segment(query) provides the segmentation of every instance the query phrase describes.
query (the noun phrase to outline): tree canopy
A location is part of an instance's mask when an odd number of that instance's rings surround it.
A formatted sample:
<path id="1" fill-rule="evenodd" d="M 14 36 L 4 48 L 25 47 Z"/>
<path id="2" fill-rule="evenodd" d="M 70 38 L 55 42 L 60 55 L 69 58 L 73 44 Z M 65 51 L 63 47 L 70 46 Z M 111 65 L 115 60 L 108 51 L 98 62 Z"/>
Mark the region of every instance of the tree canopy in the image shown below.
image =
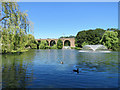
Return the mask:
<path id="1" fill-rule="evenodd" d="M 49 48 L 48 43 L 46 40 L 42 40 L 39 46 L 39 49 L 48 49 Z"/>
<path id="2" fill-rule="evenodd" d="M 57 47 L 58 49 L 62 49 L 63 48 L 63 44 L 62 40 L 58 39 L 57 43 Z"/>
<path id="3" fill-rule="evenodd" d="M 113 28 L 109 28 L 106 30 L 98 28 L 94 30 L 90 29 L 91 30 L 86 30 L 78 32 L 77 36 L 76 34 L 75 43 L 76 47 L 83 47 L 85 45 L 93 45 L 102 44 L 106 46 L 107 46 L 108 49 L 117 50 L 118 50 L 119 47 L 120 49 L 120 40 L 119 42 L 120 38 L 120 30 Z"/>
<path id="4" fill-rule="evenodd" d="M 28 18 L 28 16 L 26 12 L 21 12 L 17 3 L 15 2 L 2 2 L 2 10 L 1 14 L 2 18 L 1 16 L 0 21 L 2 23 L 2 27 L 7 28 L 9 28 L 11 26 L 15 28 L 17 27 L 15 26 L 19 27 L 17 30 L 18 33 L 20 29 L 24 30 L 26 32 L 30 30 L 31 29 L 32 29 L 30 26 L 31 22 Z"/>
<path id="5" fill-rule="evenodd" d="M 59 38 L 74 38 L 76 37 L 71 35 L 69 36 L 62 36 Z"/>
<path id="6" fill-rule="evenodd" d="M 17 3 L 15 2 L 3 2 L 1 3 L 2 7 L 2 12 L 0 13 L 1 15 L 0 20 L 1 24 L 0 29 L 0 33 L 1 39 L 0 39 L 1 41 L 0 42 L 2 46 L 2 53 L 4 53 L 18 51 L 24 50 L 26 45 L 28 45 L 31 40 L 29 39 L 29 35 L 27 35 L 27 31 L 28 33 L 30 29 L 30 31 L 34 28 L 31 28 L 32 25 L 31 24 L 29 20 L 28 21 L 28 16 L 26 12 L 21 12 Z M 34 43 L 37 41 L 32 42 Z M 30 38 L 33 39 L 35 38 Z"/>
<path id="7" fill-rule="evenodd" d="M 100 39 L 101 44 L 102 44 L 108 47 L 108 49 L 110 49 L 117 50 L 118 46 L 118 37 L 117 39 L 118 35 L 118 32 L 114 31 L 116 32 L 112 31 L 106 31 L 102 37 L 101 41 Z"/>
<path id="8" fill-rule="evenodd" d="M 83 45 L 81 44 L 85 43 L 95 45 L 96 44 L 100 44 L 99 40 L 100 41 L 101 40 L 103 33 L 104 35 L 105 30 L 103 29 L 98 28 L 94 30 L 91 29 L 89 30 L 84 31 L 86 30 L 82 31 L 78 32 L 78 33 L 75 38 L 75 45 L 78 47 L 82 47 Z"/>

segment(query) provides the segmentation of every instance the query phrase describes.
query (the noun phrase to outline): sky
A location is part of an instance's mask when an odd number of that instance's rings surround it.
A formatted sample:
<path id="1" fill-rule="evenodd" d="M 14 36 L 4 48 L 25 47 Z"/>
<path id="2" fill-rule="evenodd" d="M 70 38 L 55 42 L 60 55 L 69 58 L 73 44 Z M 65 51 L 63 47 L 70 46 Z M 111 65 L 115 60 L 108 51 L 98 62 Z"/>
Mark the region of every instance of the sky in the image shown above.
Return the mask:
<path id="1" fill-rule="evenodd" d="M 32 33 L 35 37 L 36 39 L 43 38 L 41 39 L 52 38 L 58 38 L 62 36 L 67 36 L 71 35 L 76 36 L 79 31 L 91 29 L 101 28 L 105 29 L 110 28 L 118 28 L 118 3 L 116 2 L 18 2 L 19 7 L 21 11 L 27 11 L 25 10 L 29 11 L 27 12 L 29 20 L 33 22 L 34 24 L 34 33 Z"/>

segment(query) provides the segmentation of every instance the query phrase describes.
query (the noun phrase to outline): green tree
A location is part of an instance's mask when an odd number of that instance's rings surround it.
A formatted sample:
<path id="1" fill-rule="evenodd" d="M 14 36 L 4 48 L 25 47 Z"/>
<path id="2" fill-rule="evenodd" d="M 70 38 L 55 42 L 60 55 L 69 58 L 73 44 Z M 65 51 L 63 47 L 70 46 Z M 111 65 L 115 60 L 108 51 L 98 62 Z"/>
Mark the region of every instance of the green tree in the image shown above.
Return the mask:
<path id="1" fill-rule="evenodd" d="M 18 29 L 16 30 L 19 31 L 21 29 L 22 29 L 26 32 L 29 31 L 30 27 L 29 29 L 30 23 L 30 22 L 27 17 L 28 16 L 26 12 L 21 12 L 19 8 L 17 3 L 15 2 L 3 2 L 1 3 L 2 7 L 1 17 L 2 16 L 0 19 L 0 22 L 2 22 L 2 27 L 6 28 L 10 28 L 8 27 L 13 26 L 15 28 L 17 25 L 20 29 Z"/>
<path id="2" fill-rule="evenodd" d="M 27 36 L 27 32 L 28 32 L 30 28 L 32 30 L 31 24 L 27 17 L 28 15 L 27 16 L 26 12 L 21 12 L 18 7 L 18 4 L 15 2 L 3 2 L 1 3 L 2 7 L 2 12 L 0 12 L 1 16 L 0 20 L 1 24 L 0 29 L 1 36 L 0 37 L 1 37 L 0 41 L 2 45 L 2 53 L 5 53 L 14 51 L 18 51 L 18 52 L 22 50 L 24 50 L 28 40 L 26 34 Z"/>
<path id="3" fill-rule="evenodd" d="M 103 36 L 101 40 L 100 39 L 101 44 L 102 44 L 108 47 L 108 49 L 117 50 L 118 46 L 119 48 L 118 43 L 118 33 L 113 31 L 106 31 Z"/>
<path id="4" fill-rule="evenodd" d="M 100 41 L 105 31 L 104 29 L 96 28 L 95 30 L 91 30 L 90 28 L 90 30 L 86 30 L 78 32 L 78 33 L 75 38 L 75 43 L 76 47 L 81 47 L 84 45 L 81 45 L 85 42 L 86 42 L 90 45 L 93 45 L 100 44 Z"/>
<path id="5" fill-rule="evenodd" d="M 49 49 L 57 49 L 57 45 L 55 44 Z"/>
<path id="6" fill-rule="evenodd" d="M 63 44 L 62 40 L 58 39 L 57 43 L 57 47 L 58 49 L 62 49 L 63 48 Z"/>
<path id="7" fill-rule="evenodd" d="M 37 49 L 37 46 L 38 42 L 37 42 L 32 34 L 28 34 L 27 37 L 27 43 L 26 47 L 30 47 L 29 46 L 33 49 Z"/>
<path id="8" fill-rule="evenodd" d="M 82 47 L 86 45 L 90 45 L 86 42 L 83 42 L 82 45 Z"/>
<path id="9" fill-rule="evenodd" d="M 71 35 L 69 36 L 62 36 L 59 38 L 74 38 L 76 37 Z"/>
<path id="10" fill-rule="evenodd" d="M 50 46 L 52 46 L 57 43 L 53 40 L 50 41 Z"/>
<path id="11" fill-rule="evenodd" d="M 48 43 L 46 40 L 42 40 L 39 46 L 39 49 L 48 49 L 49 48 Z"/>

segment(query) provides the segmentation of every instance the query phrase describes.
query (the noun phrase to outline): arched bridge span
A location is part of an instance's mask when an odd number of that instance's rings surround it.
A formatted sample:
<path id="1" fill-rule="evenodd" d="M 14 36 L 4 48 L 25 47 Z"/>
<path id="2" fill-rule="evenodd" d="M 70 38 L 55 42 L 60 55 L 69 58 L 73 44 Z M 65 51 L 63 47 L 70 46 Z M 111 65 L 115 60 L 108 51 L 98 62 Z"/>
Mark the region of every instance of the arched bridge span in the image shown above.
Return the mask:
<path id="1" fill-rule="evenodd" d="M 63 44 L 63 48 L 65 46 L 65 42 L 68 41 L 70 42 L 70 47 L 75 47 L 75 38 L 60 38 L 61 41 L 62 39 Z M 51 41 L 55 41 L 55 44 L 57 44 L 57 41 L 60 39 L 35 39 L 39 42 L 43 40 L 49 41 L 48 42 L 49 46 L 51 46 Z"/>

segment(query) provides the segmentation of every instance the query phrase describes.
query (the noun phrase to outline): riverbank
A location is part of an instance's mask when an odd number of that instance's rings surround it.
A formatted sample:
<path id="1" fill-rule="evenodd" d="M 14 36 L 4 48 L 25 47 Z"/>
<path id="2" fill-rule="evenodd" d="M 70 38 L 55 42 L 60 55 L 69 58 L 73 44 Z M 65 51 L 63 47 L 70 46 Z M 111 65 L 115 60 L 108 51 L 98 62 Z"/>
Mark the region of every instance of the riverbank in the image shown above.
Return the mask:
<path id="1" fill-rule="evenodd" d="M 28 47 L 30 48 L 26 48 L 23 50 L 24 49 L 20 50 L 21 49 L 17 50 L 13 50 L 9 52 L 2 52 L 2 50 L 0 50 L 1 51 L 0 54 L 13 54 L 17 53 L 20 54 L 28 51 L 32 49 L 38 49 L 36 48 L 32 48 Z M 84 48 L 76 47 L 70 47 L 70 49 L 81 50 Z M 52 49 L 56 49 L 57 50 L 59 48 L 48 48 L 46 49 L 40 49 L 43 50 Z M 109 49 L 107 50 L 112 51 L 113 51 L 115 50 Z M 116 50 L 119 51 L 120 51 L 120 49 Z M 63 48 L 62 47 L 62 49 L 63 49 Z"/>
<path id="2" fill-rule="evenodd" d="M 9 52 L 2 52 L 2 49 L 0 53 L 1 54 L 13 54 L 18 53 L 18 54 L 26 52 L 30 50 L 31 49 L 25 49 L 23 50 L 13 50 Z"/>

